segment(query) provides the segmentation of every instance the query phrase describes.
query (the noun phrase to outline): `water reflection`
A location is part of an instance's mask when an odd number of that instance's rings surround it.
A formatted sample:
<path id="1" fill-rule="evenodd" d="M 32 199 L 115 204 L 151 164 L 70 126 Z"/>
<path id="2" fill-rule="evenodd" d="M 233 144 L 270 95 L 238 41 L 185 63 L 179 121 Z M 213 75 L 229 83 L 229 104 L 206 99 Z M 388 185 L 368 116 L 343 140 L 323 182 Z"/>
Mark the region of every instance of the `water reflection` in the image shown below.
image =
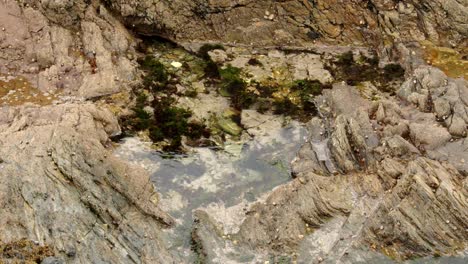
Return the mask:
<path id="1" fill-rule="evenodd" d="M 233 155 L 224 151 L 217 151 L 206 148 L 196 148 L 189 156 L 180 156 L 169 159 L 154 151 L 146 144 L 135 138 L 124 139 L 121 145 L 116 151 L 116 155 L 137 163 L 150 171 L 154 183 L 161 196 L 161 207 L 172 215 L 176 219 L 177 225 L 173 230 L 168 231 L 166 239 L 173 252 L 184 259 L 190 259 L 190 236 L 192 221 L 192 212 L 198 208 L 214 207 L 223 209 L 237 205 L 254 201 L 263 194 L 290 180 L 290 170 L 289 165 L 306 138 L 306 130 L 298 123 L 293 122 L 287 126 L 268 131 L 268 135 L 241 144 L 241 150 L 239 155 Z"/>

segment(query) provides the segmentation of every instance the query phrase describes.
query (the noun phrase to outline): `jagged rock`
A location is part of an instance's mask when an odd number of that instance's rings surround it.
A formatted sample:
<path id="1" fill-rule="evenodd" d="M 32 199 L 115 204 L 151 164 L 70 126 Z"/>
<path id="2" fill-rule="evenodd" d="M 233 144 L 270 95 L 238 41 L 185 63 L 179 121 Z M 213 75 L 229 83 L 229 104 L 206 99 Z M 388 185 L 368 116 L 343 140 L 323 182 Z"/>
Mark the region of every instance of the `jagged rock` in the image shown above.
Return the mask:
<path id="1" fill-rule="evenodd" d="M 22 1 L 13 1 L 9 0 L 0 3 L 0 24 L 5 30 L 0 32 L 0 46 L 5 48 L 0 50 L 0 71 L 15 76 L 22 76 L 28 79 L 35 87 L 44 92 L 78 96 L 89 98 L 115 93 L 121 90 L 124 84 L 131 84 L 136 78 L 135 69 L 137 64 L 127 58 L 127 53 L 134 53 L 135 40 L 120 23 L 107 11 L 105 7 L 95 2 L 91 6 L 83 1 L 41 1 L 37 3 L 21 4 Z"/>
<path id="2" fill-rule="evenodd" d="M 438 252 L 446 254 L 452 254 L 458 250 L 463 250 L 466 245 L 466 230 L 468 226 L 465 220 L 468 216 L 466 208 L 467 204 L 466 198 L 468 194 L 463 186 L 467 179 L 461 175 L 449 164 L 444 164 L 424 158 L 418 158 L 413 161 L 409 162 L 403 175 L 389 195 L 385 195 L 383 201 L 376 210 L 375 214 L 371 216 L 368 224 L 365 228 L 366 238 L 370 243 L 376 245 L 393 257 L 402 258 L 409 256 L 421 256 L 428 252 Z"/>
<path id="3" fill-rule="evenodd" d="M 221 234 L 222 225 L 206 213 L 198 211 L 192 236 L 200 256 L 208 263 L 265 262 L 271 256 L 290 255 L 305 263 L 326 261 L 352 263 L 358 260 L 381 262 L 374 258 L 378 251 L 397 260 L 441 254 L 453 255 L 467 247 L 467 191 L 468 159 L 467 155 L 468 93 L 466 80 L 449 78 L 444 72 L 424 63 L 422 50 L 417 42 L 429 40 L 438 45 L 461 49 L 467 45 L 467 5 L 457 0 L 386 1 L 291 0 L 287 1 L 258 0 L 188 1 L 81 0 L 71 1 L 34 0 L 20 1 L 7 0 L 0 3 L 0 71 L 7 81 L 19 75 L 35 85 L 32 90 L 71 96 L 58 105 L 42 107 L 28 105 L 0 108 L 0 240 L 10 242 L 24 238 L 52 248 L 55 256 L 42 262 L 90 263 L 160 263 L 181 262 L 171 256 L 162 240 L 162 228 L 173 226 L 174 220 L 158 208 L 158 195 L 146 172 L 111 155 L 111 138 L 121 132 L 113 114 L 90 103 L 77 102 L 79 97 L 89 99 L 120 92 L 138 79 L 136 68 L 136 40 L 119 21 L 136 34 L 163 37 L 188 47 L 198 47 L 207 42 L 221 42 L 231 46 L 224 51 L 212 51 L 210 55 L 218 62 L 243 68 L 244 73 L 254 81 L 265 80 L 286 86 L 297 79 L 317 79 L 324 83 L 333 81 L 332 74 L 323 62 L 324 57 L 354 50 L 367 53 L 367 48 L 357 46 L 377 47 L 384 61 L 400 56 L 407 71 L 407 79 L 395 96 L 380 91 L 368 83 L 355 87 L 336 84 L 315 99 L 318 115 L 307 124 L 310 135 L 291 166 L 294 180 L 277 188 L 245 210 L 244 220 L 234 234 Z M 227 108 L 228 100 L 202 95 L 196 99 L 177 102 L 182 105 L 196 105 L 194 116 L 207 119 Z M 242 122 L 251 135 L 267 134 L 266 129 L 254 131 L 259 122 L 270 122 L 266 127 L 281 127 L 283 119 L 256 115 L 248 110 L 242 112 Z M 236 135 L 241 131 L 233 121 L 226 130 Z M 331 47 L 326 44 L 345 44 L 353 47 Z"/>
<path id="4" fill-rule="evenodd" d="M 444 128 L 439 126 L 427 126 L 427 124 L 419 124 L 415 123 L 410 125 L 410 135 L 416 146 L 422 146 L 426 149 L 433 149 L 438 147 L 442 145 L 450 140 L 451 136 L 448 131 Z"/>
<path id="5" fill-rule="evenodd" d="M 12 241 L 18 238 L 26 237 L 48 245 L 68 263 L 99 262 L 138 263 L 166 263 L 171 257 L 159 240 L 161 228 L 173 225 L 172 218 L 157 208 L 158 196 L 148 175 L 144 170 L 131 166 L 112 156 L 108 149 L 109 137 L 121 132 L 114 116 L 109 111 L 100 109 L 91 104 L 40 107 L 0 108 L 0 155 L 4 159 L 0 172 L 0 199 L 1 206 L 0 241 Z"/>
<path id="6" fill-rule="evenodd" d="M 456 0 L 443 1 L 439 0 L 431 0 L 400 2 L 378 0 L 355 2 L 350 3 L 334 0 L 305 1 L 301 0 L 282 1 L 262 0 L 258 1 L 242 0 L 210 1 L 206 0 L 188 1 L 179 0 L 168 3 L 159 2 L 155 4 L 151 1 L 139 1 L 120 0 L 116 1 L 105 1 L 109 7 L 119 14 L 128 26 L 141 34 L 162 36 L 178 42 L 215 41 L 261 45 L 278 44 L 301 44 L 314 41 L 337 41 L 343 43 L 383 43 L 387 38 L 402 42 L 427 39 L 448 46 L 466 43 L 467 4 Z"/>
<path id="7" fill-rule="evenodd" d="M 467 97 L 468 95 L 466 90 L 467 84 L 466 80 L 462 79 L 455 80 L 448 77 L 440 70 L 434 67 L 422 66 L 415 70 L 414 77 L 408 80 L 404 83 L 399 91 L 399 95 L 404 98 L 417 105 L 421 111 L 434 113 L 437 119 L 445 123 L 449 133 L 456 137 L 462 137 L 466 136 L 466 130 L 468 117 L 467 108 L 468 110 Z M 434 130 L 436 138 L 441 134 Z M 444 139 L 448 138 L 445 134 Z M 417 131 L 417 128 L 412 129 Z M 437 129 L 441 132 L 443 130 Z"/>
<path id="8" fill-rule="evenodd" d="M 438 123 L 432 109 L 422 108 L 418 105 L 406 105 L 401 101 L 406 99 L 404 89 L 413 80 L 411 76 L 400 92 L 401 98 L 386 97 L 376 103 L 370 103 L 349 87 L 336 87 L 317 99 L 320 103 L 321 117 L 312 119 L 307 125 L 310 135 L 308 142 L 302 147 L 292 165 L 295 180 L 274 190 L 263 200 L 253 204 L 246 213 L 246 220 L 241 224 L 239 233 L 230 235 L 238 240 L 238 250 L 245 251 L 241 246 L 247 244 L 251 248 L 267 248 L 271 254 L 281 256 L 286 253 L 308 263 L 312 259 L 329 263 L 355 263 L 356 259 L 382 262 L 389 261 L 359 249 L 364 245 L 382 253 L 396 260 L 404 260 L 415 256 L 420 257 L 435 254 L 452 255 L 465 249 L 468 238 L 466 234 L 467 226 L 465 219 L 468 205 L 466 198 L 467 163 L 466 138 L 452 142 L 449 130 Z M 449 83 L 454 81 L 442 73 L 434 75 L 435 79 L 425 75 L 422 87 L 430 87 L 433 101 L 446 98 L 447 94 L 435 92 L 446 77 Z M 460 104 L 464 100 L 457 93 L 449 99 Z M 198 238 L 203 241 L 217 235 L 212 233 Z M 417 89 L 410 93 L 419 93 Z M 334 171 L 327 168 L 339 168 Z"/>

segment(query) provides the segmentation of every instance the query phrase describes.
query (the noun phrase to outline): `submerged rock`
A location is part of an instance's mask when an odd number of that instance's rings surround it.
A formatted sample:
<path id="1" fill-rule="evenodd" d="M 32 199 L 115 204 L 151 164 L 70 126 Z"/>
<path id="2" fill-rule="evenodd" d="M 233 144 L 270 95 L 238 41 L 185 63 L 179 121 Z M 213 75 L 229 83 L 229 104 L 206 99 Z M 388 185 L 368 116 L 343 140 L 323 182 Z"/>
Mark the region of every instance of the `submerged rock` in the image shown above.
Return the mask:
<path id="1" fill-rule="evenodd" d="M 243 129 L 237 124 L 234 122 L 230 116 L 225 114 L 221 114 L 216 117 L 217 123 L 222 130 L 231 135 L 236 136 L 240 135 Z"/>

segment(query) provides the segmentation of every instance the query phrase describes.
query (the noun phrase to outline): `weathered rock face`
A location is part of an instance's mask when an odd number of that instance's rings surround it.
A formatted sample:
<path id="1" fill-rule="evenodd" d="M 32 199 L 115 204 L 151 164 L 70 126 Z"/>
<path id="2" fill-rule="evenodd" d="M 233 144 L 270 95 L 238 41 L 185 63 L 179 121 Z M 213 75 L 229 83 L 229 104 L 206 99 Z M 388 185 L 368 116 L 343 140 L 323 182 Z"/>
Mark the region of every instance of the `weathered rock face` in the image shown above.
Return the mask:
<path id="1" fill-rule="evenodd" d="M 161 2 L 116 0 L 118 1 L 105 1 L 108 6 L 122 16 L 125 22 L 137 32 L 148 35 L 159 35 L 179 42 L 208 41 L 206 40 L 259 45 L 297 45 L 317 40 L 326 42 L 330 41 L 353 44 L 382 44 L 394 40 L 403 42 L 428 39 L 445 46 L 457 45 L 465 43 L 468 32 L 466 27 L 468 7 L 465 1 L 451 0 L 447 1 L 435 0 L 400 1 L 382 0 L 356 1 L 321 0 L 293 0 L 281 1 L 263 0 L 259 1 L 241 0 L 212 1 L 208 0 Z"/>
<path id="2" fill-rule="evenodd" d="M 3 99 L 0 108 L 0 213 L 1 217 L 0 240 L 5 245 L 23 246 L 33 242 L 40 250 L 47 249 L 48 254 L 35 256 L 35 261 L 46 263 L 165 263 L 172 258 L 159 239 L 161 230 L 173 224 L 172 219 L 157 207 L 158 197 L 146 171 L 128 165 L 122 161 L 112 157 L 109 138 L 121 133 L 116 117 L 110 111 L 101 109 L 89 103 L 74 104 L 69 102 L 115 93 L 135 80 L 134 39 L 98 2 L 92 4 L 74 1 L 1 1 L 0 6 L 0 71 L 2 75 L 0 93 L 2 98 L 10 88 L 17 93 Z M 20 253 L 14 255 L 2 253 L 0 262 L 14 261 L 26 257 Z M 27 102 L 49 105 L 43 107 L 28 105 L 13 107 L 9 105 L 21 105 Z M 44 259 L 50 253 L 55 256 Z"/>
<path id="3" fill-rule="evenodd" d="M 430 67 L 417 68 L 414 78 L 409 78 L 400 91 L 401 99 L 383 95 L 384 99 L 374 102 L 365 99 L 366 91 L 347 86 L 337 86 L 316 100 L 321 111 L 321 118 L 313 118 L 308 125 L 310 135 L 309 142 L 303 146 L 293 164 L 294 181 L 273 191 L 266 200 L 254 204 L 246 213 L 246 220 L 241 224 L 239 233 L 231 235 L 239 246 L 238 252 L 249 252 L 249 248 L 254 248 L 257 253 L 264 251 L 280 255 L 288 252 L 301 263 L 336 262 L 353 263 L 358 259 L 366 259 L 370 261 L 372 257 L 359 253 L 359 248 L 369 248 L 398 260 L 436 254 L 453 254 L 466 248 L 468 239 L 466 219 L 468 215 L 466 164 L 468 156 L 467 150 L 448 152 L 448 148 L 460 150 L 466 141 L 466 134 L 453 133 L 446 119 L 437 119 L 438 114 L 434 107 L 425 108 L 429 101 L 452 100 L 448 105 L 466 108 L 461 90 L 467 91 L 466 81 L 450 79 L 438 70 Z M 198 234 L 199 245 L 208 249 L 203 251 L 207 259 L 219 259 L 219 250 L 212 249 L 220 244 L 213 238 L 219 230 L 207 236 L 211 223 L 216 221 L 199 213 Z M 424 92 L 432 96 L 411 103 L 408 91 L 410 83 L 420 87 L 411 93 L 413 97 Z M 452 115 L 460 115 L 464 121 L 466 111 L 447 111 Z"/>
<path id="4" fill-rule="evenodd" d="M 158 197 L 148 175 L 144 170 L 130 166 L 111 156 L 106 147 L 109 143 L 109 137 L 120 132 L 117 121 L 109 111 L 100 110 L 90 104 L 41 107 L 2 108 L 0 116 L 0 169 L 0 198 L 1 208 L 0 241 L 12 241 L 26 237 L 42 245 L 47 245 L 66 263 L 108 262 L 119 263 L 166 263 L 171 258 L 159 241 L 160 229 L 172 225 L 172 219 L 157 207 Z"/>
<path id="5" fill-rule="evenodd" d="M 411 42 L 425 40 L 466 53 L 468 29 L 467 1 L 461 0 L 415 0 L 405 1 L 379 0 L 357 1 L 319 0 L 222 0 L 168 1 L 0 0 L 0 210 L 0 245 L 16 245 L 30 251 L 45 251 L 33 261 L 45 263 L 176 263 L 162 241 L 162 230 L 173 225 L 172 218 L 159 209 L 157 193 L 146 172 L 111 155 L 112 143 L 108 139 L 121 133 L 117 120 L 111 112 L 82 100 L 93 99 L 122 91 L 139 79 L 136 60 L 136 39 L 123 25 L 138 34 L 164 37 L 180 44 L 196 45 L 207 41 L 262 47 L 264 54 L 255 54 L 261 65 L 249 65 L 252 54 L 238 56 L 218 50 L 210 53 L 216 62 L 241 67 L 257 81 L 280 80 L 270 77 L 283 71 L 289 76 L 288 83 L 298 79 L 317 79 L 323 82 L 333 82 L 332 72 L 324 67 L 322 50 L 333 50 L 335 55 L 351 48 L 321 46 L 327 44 L 361 46 L 379 46 L 382 54 L 398 50 L 407 69 L 406 82 L 392 95 L 382 92 L 368 83 L 358 87 L 337 84 L 314 99 L 319 113 L 306 125 L 311 135 L 292 165 L 294 180 L 280 187 L 241 213 L 245 219 L 226 240 L 221 222 L 212 215 L 198 210 L 192 235 L 200 256 L 208 263 L 264 262 L 269 255 L 278 256 L 286 254 L 301 263 L 325 261 L 351 263 L 368 257 L 359 250 L 383 253 L 397 260 L 430 255 L 452 255 L 467 248 L 468 234 L 468 155 L 467 151 L 468 93 L 466 80 L 448 78 L 445 73 L 424 63 L 419 49 L 411 49 Z M 269 49 L 273 46 L 301 46 L 290 53 Z M 19 94 L 5 98 L 7 85 L 14 85 Z M 0 261 L 17 261 L 10 255 L 2 255 Z M 218 107 L 226 107 L 227 99 L 216 101 Z M 317 43 L 306 53 L 301 47 Z M 253 135 L 258 132 L 252 127 L 245 127 Z M 24 102 L 46 104 L 41 108 Z M 246 123 L 248 116 L 245 110 L 241 115 Z M 397 49 L 384 49 L 396 43 Z"/>
<path id="6" fill-rule="evenodd" d="M 89 98 L 110 94 L 120 91 L 124 86 L 130 84 L 135 78 L 135 68 L 136 64 L 131 58 L 134 51 L 134 43 L 133 38 L 126 30 L 103 6 L 98 4 L 88 4 L 78 1 L 29 1 L 9 1 L 0 2 L 0 25 L 2 29 L 0 33 L 0 71 L 15 76 L 22 76 L 26 78 L 43 93 L 75 96 Z"/>

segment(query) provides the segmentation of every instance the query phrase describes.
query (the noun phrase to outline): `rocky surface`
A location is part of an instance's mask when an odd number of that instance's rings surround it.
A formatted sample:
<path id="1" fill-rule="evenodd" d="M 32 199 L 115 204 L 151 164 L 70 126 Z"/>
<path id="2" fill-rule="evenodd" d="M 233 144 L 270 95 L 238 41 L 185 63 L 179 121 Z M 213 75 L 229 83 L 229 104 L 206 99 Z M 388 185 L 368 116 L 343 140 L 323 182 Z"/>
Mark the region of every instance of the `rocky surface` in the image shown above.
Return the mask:
<path id="1" fill-rule="evenodd" d="M 160 229 L 173 225 L 172 218 L 158 208 L 158 195 L 144 170 L 130 166 L 112 156 L 106 148 L 110 142 L 108 137 L 120 133 L 117 121 L 109 111 L 101 110 L 90 104 L 75 105 L 70 104 L 53 107 L 41 107 L 2 108 L 0 126 L 1 144 L 0 157 L 1 205 L 2 211 L 0 237 L 0 241 L 10 241 L 25 237 L 37 242 L 41 245 L 49 245 L 62 260 L 67 263 L 102 262 L 127 262 L 166 263 L 170 256 L 158 240 Z"/>
<path id="2" fill-rule="evenodd" d="M 4 0 L 0 5 L 0 262 L 66 263 L 177 263 L 187 261 L 170 251 L 164 236 L 175 227 L 187 229 L 162 210 L 182 210 L 185 204 L 166 199 L 163 205 L 148 171 L 115 155 L 113 139 L 122 134 L 115 112 L 131 113 L 132 87 L 141 82 L 137 59 L 141 50 L 161 60 L 178 83 L 174 86 L 179 94 L 192 90 L 202 93 L 194 98 L 176 95 L 177 104 L 192 109 L 195 118 L 209 120 L 212 114 L 222 118 L 231 101 L 219 95 L 216 81 L 205 78 L 203 69 L 187 73 L 203 59 L 176 48 L 169 52 L 146 48 L 138 38 L 157 36 L 171 40 L 193 52 L 206 42 L 221 42 L 226 46 L 208 52 L 210 59 L 220 67 L 239 67 L 249 90 L 257 83 L 267 86 L 287 86 L 297 80 L 315 80 L 329 85 L 310 101 L 316 111 L 304 126 L 310 134 L 291 164 L 293 180 L 279 179 L 280 186 L 258 197 L 251 204 L 245 201 L 226 209 L 218 204 L 193 212 L 195 223 L 191 230 L 192 248 L 200 263 L 342 263 L 398 261 L 422 257 L 466 255 L 468 236 L 468 140 L 468 97 L 466 61 L 468 3 L 464 0 L 356 1 L 316 0 L 136 1 L 128 0 L 100 1 Z M 404 84 L 391 83 L 385 91 L 370 79 L 353 86 L 338 80 L 329 63 L 348 51 L 364 55 L 380 54 L 380 68 L 390 60 L 399 60 L 406 69 Z M 273 131 L 289 121 L 244 108 L 239 114 L 240 122 L 236 123 L 230 118 L 220 128 L 228 133 L 225 155 L 240 155 L 245 141 L 253 137 L 262 144 L 276 141 Z M 210 186 L 189 185 L 223 190 L 220 178 Z M 219 166 L 210 157 L 215 176 Z"/>
<path id="3" fill-rule="evenodd" d="M 119 22 L 109 14 L 105 7 L 96 3 L 91 5 L 69 1 L 9 1 L 0 2 L 0 25 L 2 29 L 0 33 L 0 71 L 11 76 L 21 76 L 27 78 L 31 84 L 43 93 L 90 98 L 116 93 L 135 79 L 135 69 L 136 65 L 132 58 L 135 43 L 133 38 Z M 62 12 L 64 4 L 74 10 L 69 12 Z"/>
<path id="4" fill-rule="evenodd" d="M 352 1 L 348 2 L 335 0 L 293 0 L 281 1 L 263 0 L 259 1 L 241 0 L 209 1 L 211 0 L 157 2 L 149 1 L 135 1 L 119 0 L 117 1 L 105 1 L 110 8 L 120 15 L 127 25 L 142 34 L 163 36 L 178 42 L 213 41 L 260 45 L 298 45 L 316 40 L 327 42 L 332 40 L 344 43 L 352 43 L 383 44 L 387 41 L 407 41 L 429 39 L 437 43 L 456 46 L 466 44 L 467 2 L 454 0 L 392 1 L 384 0 Z"/>
<path id="5" fill-rule="evenodd" d="M 438 89 L 446 91 L 453 88 L 452 104 L 466 109 L 461 90 L 466 91 L 466 81 L 450 79 L 437 69 L 422 66 L 400 89 L 401 98 L 387 97 L 375 102 L 365 100 L 354 87 L 336 86 L 318 99 L 323 118 L 314 118 L 308 124 L 310 135 L 309 142 L 303 146 L 293 164 L 295 179 L 290 183 L 277 189 L 264 201 L 252 205 L 248 211 L 238 233 L 232 235 L 239 245 L 248 245 L 252 248 L 268 249 L 280 256 L 287 252 L 290 259 L 295 259 L 300 263 L 321 262 L 334 263 L 338 262 L 353 263 L 358 258 L 372 260 L 367 256 L 358 254 L 358 249 L 364 245 L 373 251 L 381 252 L 397 260 L 403 260 L 417 256 L 451 254 L 466 249 L 467 229 L 466 220 L 467 216 L 466 161 L 468 155 L 466 151 L 453 152 L 448 160 L 447 148 L 457 149 L 466 142 L 466 135 L 451 134 L 450 124 L 445 123 L 445 119 L 438 119 L 437 110 L 420 106 L 428 103 L 428 99 L 413 103 L 407 101 L 410 96 L 404 96 L 409 86 L 421 84 L 420 91 L 431 94 L 434 101 L 442 100 L 448 93 L 436 93 Z M 216 222 L 203 216 L 199 218 L 200 237 L 204 237 L 209 229 L 203 221 Z M 208 239 L 201 239 L 201 244 L 209 249 L 208 254 L 216 243 Z M 465 111 L 453 111 L 452 115 L 456 113 L 466 117 Z M 303 239 L 312 233 L 311 239 Z"/>
<path id="6" fill-rule="evenodd" d="M 0 139 L 1 224 L 0 237 L 3 252 L 0 262 L 28 261 L 48 263 L 96 263 L 100 262 L 125 263 L 166 263 L 171 257 L 158 238 L 162 229 L 173 225 L 173 219 L 158 208 L 158 197 L 146 171 L 129 165 L 113 157 L 110 152 L 111 142 L 109 138 L 121 133 L 116 117 L 109 111 L 81 100 L 118 92 L 136 79 L 135 70 L 136 64 L 132 59 L 134 40 L 124 27 L 96 2 L 91 5 L 70 2 L 66 5 L 76 12 L 64 13 L 60 7 L 60 1 L 0 1 L 0 70 L 1 74 Z M 38 257 L 30 257 L 20 252 L 37 252 Z M 33 243 L 38 249 L 29 249 L 28 243 Z"/>

